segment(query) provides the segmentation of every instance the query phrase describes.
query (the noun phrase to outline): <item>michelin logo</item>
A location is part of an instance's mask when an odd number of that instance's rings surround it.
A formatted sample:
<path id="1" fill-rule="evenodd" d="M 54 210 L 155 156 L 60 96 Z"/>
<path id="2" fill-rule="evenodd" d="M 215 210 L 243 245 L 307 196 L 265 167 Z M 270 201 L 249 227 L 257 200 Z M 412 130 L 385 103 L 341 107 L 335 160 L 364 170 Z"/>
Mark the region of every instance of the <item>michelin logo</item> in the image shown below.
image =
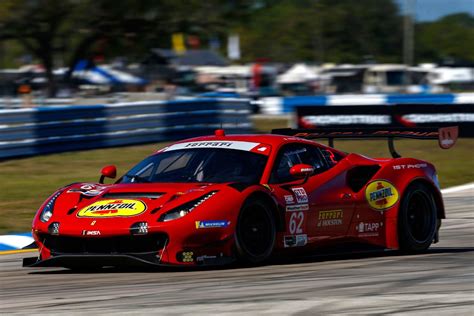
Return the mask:
<path id="1" fill-rule="evenodd" d="M 195 221 L 196 229 L 218 228 L 225 228 L 229 226 L 230 225 L 230 221 L 218 220 L 210 220 L 206 221 Z"/>

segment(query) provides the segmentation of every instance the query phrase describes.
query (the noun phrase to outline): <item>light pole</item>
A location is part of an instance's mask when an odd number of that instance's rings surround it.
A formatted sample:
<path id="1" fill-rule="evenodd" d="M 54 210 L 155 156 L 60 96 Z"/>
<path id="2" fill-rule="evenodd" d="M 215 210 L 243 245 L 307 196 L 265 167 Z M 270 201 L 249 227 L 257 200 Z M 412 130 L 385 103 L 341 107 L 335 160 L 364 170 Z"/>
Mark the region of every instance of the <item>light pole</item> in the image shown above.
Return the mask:
<path id="1" fill-rule="evenodd" d="M 415 12 L 416 0 L 406 0 L 404 5 L 405 9 L 404 16 L 404 24 L 403 47 L 403 60 L 404 64 L 410 66 L 414 64 L 414 26 Z"/>

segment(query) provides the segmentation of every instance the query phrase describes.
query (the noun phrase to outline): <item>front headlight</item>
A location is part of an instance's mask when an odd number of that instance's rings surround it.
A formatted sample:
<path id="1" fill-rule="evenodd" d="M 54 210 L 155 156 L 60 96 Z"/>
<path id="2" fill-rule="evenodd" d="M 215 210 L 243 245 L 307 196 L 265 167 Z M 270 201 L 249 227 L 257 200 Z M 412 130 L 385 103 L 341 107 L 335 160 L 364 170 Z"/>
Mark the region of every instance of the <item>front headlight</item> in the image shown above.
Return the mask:
<path id="1" fill-rule="evenodd" d="M 158 220 L 160 222 L 165 222 L 183 217 L 192 211 L 197 207 L 207 200 L 219 191 L 212 191 L 196 199 L 190 201 L 171 210 L 161 215 Z"/>
<path id="2" fill-rule="evenodd" d="M 58 192 L 50 198 L 48 202 L 46 204 L 41 211 L 40 218 L 41 221 L 45 223 L 49 221 L 51 218 L 53 214 L 54 205 L 57 198 L 61 193 L 62 192 Z"/>

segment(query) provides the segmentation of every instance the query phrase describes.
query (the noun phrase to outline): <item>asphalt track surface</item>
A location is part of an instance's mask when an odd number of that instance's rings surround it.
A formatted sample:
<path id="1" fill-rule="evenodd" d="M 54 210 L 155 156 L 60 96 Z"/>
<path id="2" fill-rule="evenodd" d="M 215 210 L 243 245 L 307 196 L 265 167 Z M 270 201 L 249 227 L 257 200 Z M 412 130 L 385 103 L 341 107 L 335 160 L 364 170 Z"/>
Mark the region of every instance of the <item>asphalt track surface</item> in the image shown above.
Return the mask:
<path id="1" fill-rule="evenodd" d="M 369 314 L 464 315 L 474 315 L 474 192 L 472 189 L 444 195 L 449 219 L 443 222 L 440 242 L 432 247 L 429 252 L 419 255 L 404 255 L 397 252 L 382 252 L 359 254 L 331 255 L 319 255 L 286 261 L 276 261 L 266 266 L 254 267 L 235 267 L 214 270 L 174 271 L 119 271 L 115 270 L 92 273 L 80 273 L 58 268 L 45 268 L 27 269 L 21 267 L 21 259 L 33 254 L 0 255 L 0 314 L 42 314 L 46 315 L 63 314 L 128 314 L 133 315 L 152 314 L 179 315 L 183 314 L 204 315 L 212 314 L 227 315 L 288 315 L 330 315 L 334 314 L 365 315 Z"/>

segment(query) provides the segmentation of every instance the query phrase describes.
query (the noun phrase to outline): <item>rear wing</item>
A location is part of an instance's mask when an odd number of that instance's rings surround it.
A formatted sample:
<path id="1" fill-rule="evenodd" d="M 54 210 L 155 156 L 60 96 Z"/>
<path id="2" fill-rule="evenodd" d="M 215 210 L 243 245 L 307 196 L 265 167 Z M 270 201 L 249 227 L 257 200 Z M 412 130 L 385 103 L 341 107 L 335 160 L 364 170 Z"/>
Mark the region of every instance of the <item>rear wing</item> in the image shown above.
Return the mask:
<path id="1" fill-rule="evenodd" d="M 327 128 L 305 129 L 293 129 L 289 128 L 277 129 L 272 129 L 272 134 L 286 135 L 308 139 L 327 139 L 330 147 L 334 147 L 334 139 L 377 139 L 384 138 L 388 140 L 389 150 L 393 158 L 398 158 L 402 156 L 395 150 L 394 143 L 394 138 L 406 138 L 426 140 L 434 139 L 438 139 L 439 146 L 443 149 L 448 149 L 455 145 L 458 135 L 458 126 L 438 128 L 434 127 L 406 128 Z"/>

